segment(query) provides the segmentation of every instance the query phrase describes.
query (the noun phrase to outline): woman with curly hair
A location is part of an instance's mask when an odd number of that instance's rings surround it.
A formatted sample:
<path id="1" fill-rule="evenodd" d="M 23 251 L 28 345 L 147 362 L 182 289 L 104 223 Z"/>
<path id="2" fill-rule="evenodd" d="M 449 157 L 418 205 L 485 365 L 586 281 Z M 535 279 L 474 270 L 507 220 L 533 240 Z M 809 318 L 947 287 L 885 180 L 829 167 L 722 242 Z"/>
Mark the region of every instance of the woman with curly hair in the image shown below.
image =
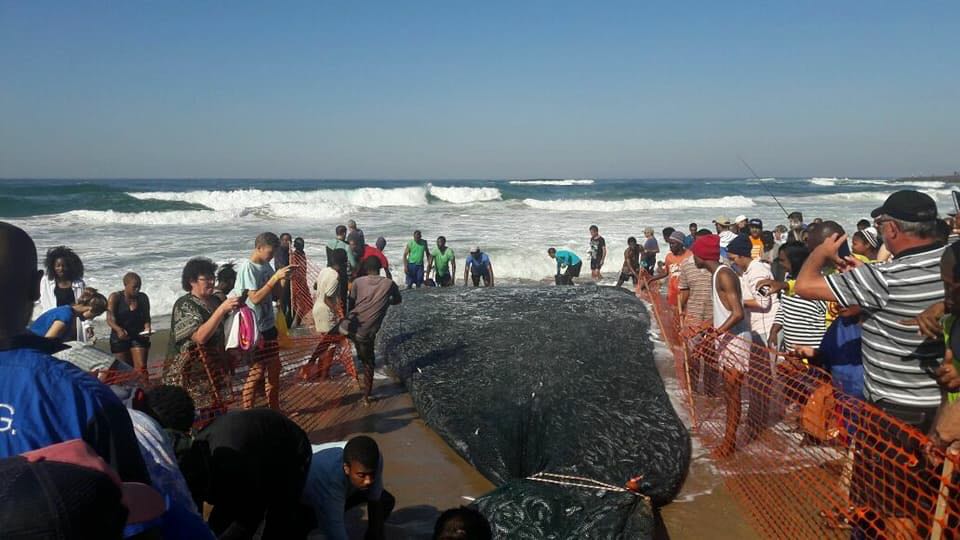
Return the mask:
<path id="1" fill-rule="evenodd" d="M 45 272 L 45 279 L 41 279 L 40 311 L 44 313 L 61 306 L 70 306 L 76 304 L 83 293 L 85 286 L 83 278 L 84 272 L 84 266 L 79 256 L 71 249 L 65 246 L 59 246 L 49 249 L 44 260 Z M 90 322 L 81 320 L 77 326 L 75 340 L 84 342 L 93 337 L 93 327 Z"/>
<path id="2" fill-rule="evenodd" d="M 55 307 L 41 314 L 30 326 L 31 332 L 40 336 L 61 341 L 72 341 L 75 337 L 72 329 L 76 327 L 78 321 L 84 322 L 93 320 L 107 310 L 107 299 L 94 288 L 85 288 L 75 304 Z"/>
<path id="3" fill-rule="evenodd" d="M 183 269 L 181 283 L 186 294 L 180 297 L 173 306 L 168 352 L 174 356 L 167 360 L 163 368 L 162 383 L 184 387 L 199 409 L 219 406 L 217 393 L 222 391 L 222 375 L 226 367 L 223 362 L 225 343 L 223 321 L 239 304 L 239 297 L 228 298 L 220 304 L 214 296 L 215 275 L 218 267 L 212 260 L 200 256 L 188 261 Z"/>

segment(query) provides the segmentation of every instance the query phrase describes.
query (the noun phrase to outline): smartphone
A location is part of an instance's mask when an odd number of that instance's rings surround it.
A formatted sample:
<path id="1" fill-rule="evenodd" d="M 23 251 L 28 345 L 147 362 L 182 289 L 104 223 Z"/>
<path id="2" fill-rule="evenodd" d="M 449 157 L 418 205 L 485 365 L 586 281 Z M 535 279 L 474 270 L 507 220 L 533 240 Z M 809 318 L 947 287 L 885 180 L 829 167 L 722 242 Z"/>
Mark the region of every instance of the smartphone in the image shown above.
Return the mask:
<path id="1" fill-rule="evenodd" d="M 960 214 L 960 191 L 956 191 L 952 191 L 952 196 L 954 204 L 955 210 L 959 216 Z"/>
<path id="2" fill-rule="evenodd" d="M 241 292 L 240 297 L 239 303 L 242 304 L 246 304 L 249 291 L 245 289 Z"/>
<path id="3" fill-rule="evenodd" d="M 845 242 L 838 248 L 838 256 L 843 259 L 845 259 L 850 256 L 851 256 L 851 252 L 847 243 Z"/>
<path id="4" fill-rule="evenodd" d="M 771 288 L 769 285 L 765 285 L 759 288 L 758 288 L 757 292 L 760 296 L 765 297 L 769 296 Z"/>

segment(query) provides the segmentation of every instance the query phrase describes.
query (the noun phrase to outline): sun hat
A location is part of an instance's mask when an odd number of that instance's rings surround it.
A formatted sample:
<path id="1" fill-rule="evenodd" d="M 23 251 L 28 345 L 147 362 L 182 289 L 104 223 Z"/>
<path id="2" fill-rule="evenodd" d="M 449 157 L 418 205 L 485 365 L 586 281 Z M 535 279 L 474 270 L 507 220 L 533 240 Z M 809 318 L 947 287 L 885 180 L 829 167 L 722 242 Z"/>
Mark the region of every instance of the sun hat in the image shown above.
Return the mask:
<path id="1" fill-rule="evenodd" d="M 716 218 L 713 222 L 713 223 L 724 226 L 730 226 L 731 224 L 730 219 L 726 216 L 721 216 Z"/>
<path id="2" fill-rule="evenodd" d="M 738 215 L 734 220 L 734 223 L 738 223 L 742 221 L 746 221 L 748 218 L 744 215 L 740 214 L 742 215 Z"/>

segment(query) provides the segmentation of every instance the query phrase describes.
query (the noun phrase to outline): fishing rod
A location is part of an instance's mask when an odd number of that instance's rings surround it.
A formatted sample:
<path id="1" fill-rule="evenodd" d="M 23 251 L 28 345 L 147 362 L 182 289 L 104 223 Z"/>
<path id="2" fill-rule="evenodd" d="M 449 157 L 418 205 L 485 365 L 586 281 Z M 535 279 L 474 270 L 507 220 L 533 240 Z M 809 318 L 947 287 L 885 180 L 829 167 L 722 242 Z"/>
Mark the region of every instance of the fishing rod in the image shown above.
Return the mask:
<path id="1" fill-rule="evenodd" d="M 780 208 L 789 219 L 789 214 L 787 211 L 765 183 L 761 182 L 761 183 L 767 192 Z M 750 165 L 746 162 L 744 158 L 738 154 L 737 157 L 743 164 L 753 175 L 757 180 L 761 180 L 761 179 Z"/>

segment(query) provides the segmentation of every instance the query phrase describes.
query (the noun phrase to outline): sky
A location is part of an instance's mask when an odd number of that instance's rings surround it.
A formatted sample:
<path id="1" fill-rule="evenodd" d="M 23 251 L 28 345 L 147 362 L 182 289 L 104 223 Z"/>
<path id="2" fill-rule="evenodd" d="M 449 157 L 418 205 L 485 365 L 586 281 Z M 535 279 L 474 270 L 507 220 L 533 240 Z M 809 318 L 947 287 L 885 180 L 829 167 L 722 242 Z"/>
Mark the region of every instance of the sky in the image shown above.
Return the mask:
<path id="1" fill-rule="evenodd" d="M 719 177 L 745 175 L 741 154 L 761 176 L 892 176 L 950 172 L 960 168 L 960 2 L 792 2 L 628 2 L 490 1 L 333 2 L 149 1 L 59 2 L 0 0 L 0 177 L 7 178 L 571 178 Z"/>

